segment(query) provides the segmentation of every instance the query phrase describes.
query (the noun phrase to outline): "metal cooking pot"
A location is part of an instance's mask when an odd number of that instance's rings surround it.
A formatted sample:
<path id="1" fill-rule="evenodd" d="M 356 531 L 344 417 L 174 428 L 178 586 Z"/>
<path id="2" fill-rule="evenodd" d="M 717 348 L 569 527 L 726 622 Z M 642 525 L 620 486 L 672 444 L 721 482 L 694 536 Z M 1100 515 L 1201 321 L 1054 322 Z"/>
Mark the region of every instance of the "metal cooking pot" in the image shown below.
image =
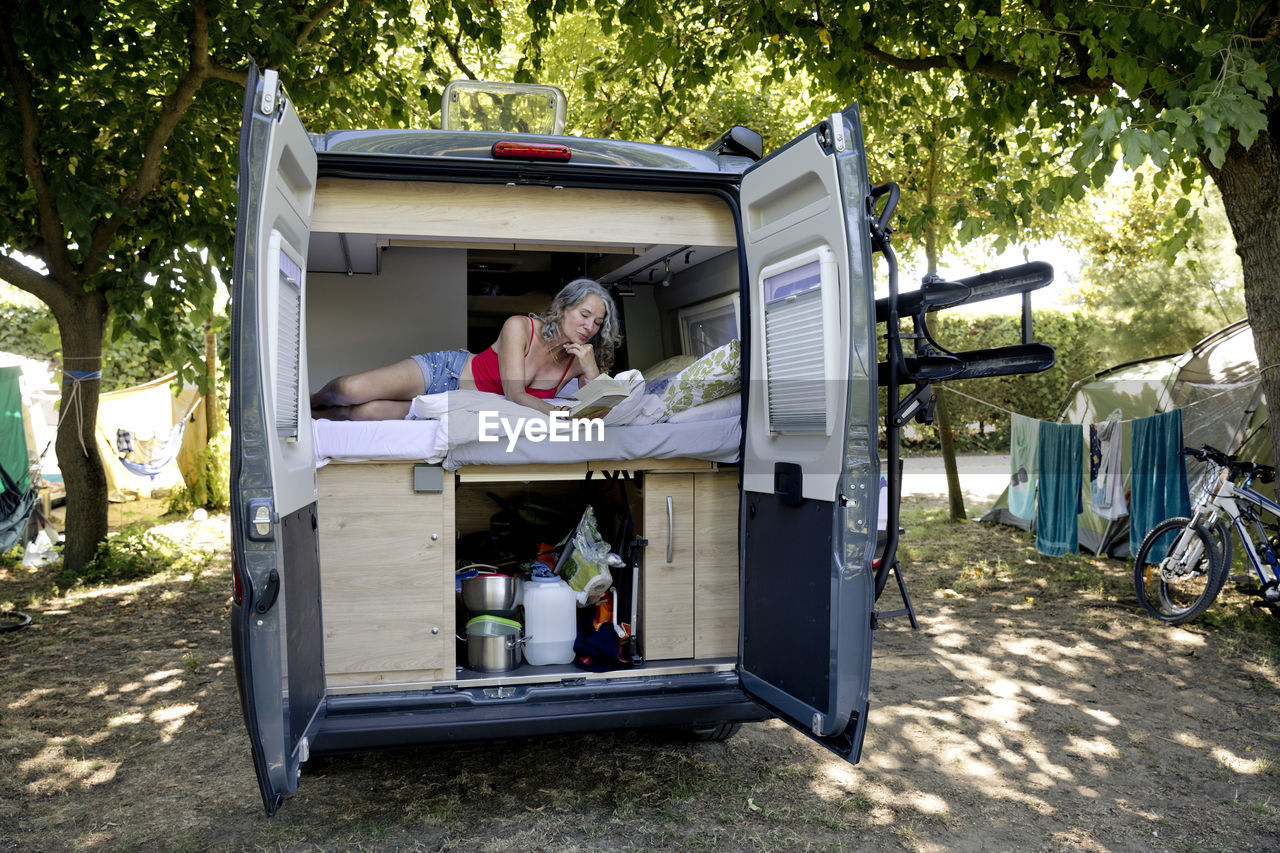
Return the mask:
<path id="1" fill-rule="evenodd" d="M 523 660 L 522 646 L 529 639 L 522 636 L 522 626 L 517 622 L 497 616 L 481 616 L 468 620 L 466 637 L 468 668 L 480 672 L 504 672 L 517 668 Z"/>
<path id="2" fill-rule="evenodd" d="M 520 582 L 518 578 L 499 574 L 479 574 L 475 576 L 462 578 L 460 583 L 463 605 L 472 616 L 491 615 L 509 618 L 514 615 L 519 602 Z"/>

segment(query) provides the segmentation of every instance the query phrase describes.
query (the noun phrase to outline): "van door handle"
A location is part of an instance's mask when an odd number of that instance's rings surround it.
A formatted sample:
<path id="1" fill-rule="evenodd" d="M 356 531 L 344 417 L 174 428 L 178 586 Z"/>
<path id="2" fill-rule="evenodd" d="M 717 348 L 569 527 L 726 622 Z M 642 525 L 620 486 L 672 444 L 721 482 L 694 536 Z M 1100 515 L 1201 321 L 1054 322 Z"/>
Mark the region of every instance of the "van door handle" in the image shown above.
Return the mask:
<path id="1" fill-rule="evenodd" d="M 668 539 L 666 555 L 666 563 L 673 563 L 674 529 L 673 496 L 667 496 Z"/>
<path id="2" fill-rule="evenodd" d="M 266 586 L 261 597 L 256 605 L 255 609 L 258 614 L 265 614 L 270 610 L 277 600 L 280 589 L 280 577 L 277 569 L 273 568 L 269 574 Z"/>

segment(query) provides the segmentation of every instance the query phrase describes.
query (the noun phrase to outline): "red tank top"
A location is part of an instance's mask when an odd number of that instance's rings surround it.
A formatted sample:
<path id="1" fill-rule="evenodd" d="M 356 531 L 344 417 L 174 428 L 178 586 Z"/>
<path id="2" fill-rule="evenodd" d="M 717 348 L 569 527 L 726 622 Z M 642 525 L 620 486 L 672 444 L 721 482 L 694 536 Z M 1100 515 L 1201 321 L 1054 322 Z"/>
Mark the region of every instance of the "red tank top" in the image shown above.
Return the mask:
<path id="1" fill-rule="evenodd" d="M 498 355 L 491 345 L 472 359 L 471 366 L 472 376 L 478 390 L 498 394 L 503 394 Z M 526 386 L 525 392 L 539 399 L 552 399 L 564 381 L 573 363 L 571 358 L 555 387 L 543 389 Z M 534 336 L 534 320 L 530 317 L 530 347 Z M 525 355 L 529 352 L 527 345 Z"/>

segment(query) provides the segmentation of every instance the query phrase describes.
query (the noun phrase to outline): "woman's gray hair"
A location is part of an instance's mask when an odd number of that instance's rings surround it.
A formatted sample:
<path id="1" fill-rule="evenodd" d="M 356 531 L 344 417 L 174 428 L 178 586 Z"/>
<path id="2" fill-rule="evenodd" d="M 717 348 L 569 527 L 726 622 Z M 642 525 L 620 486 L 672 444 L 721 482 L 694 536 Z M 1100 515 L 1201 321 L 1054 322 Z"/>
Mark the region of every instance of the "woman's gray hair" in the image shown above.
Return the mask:
<path id="1" fill-rule="evenodd" d="M 566 284 L 553 299 L 548 309 L 536 317 L 542 322 L 540 337 L 549 344 L 561 335 L 561 320 L 566 312 L 577 306 L 587 297 L 593 295 L 599 298 L 605 305 L 605 316 L 600 329 L 589 341 L 593 348 L 597 365 L 603 374 L 611 371 L 614 359 L 614 351 L 621 341 L 616 304 L 606 288 L 596 281 L 588 278 L 578 278 Z"/>

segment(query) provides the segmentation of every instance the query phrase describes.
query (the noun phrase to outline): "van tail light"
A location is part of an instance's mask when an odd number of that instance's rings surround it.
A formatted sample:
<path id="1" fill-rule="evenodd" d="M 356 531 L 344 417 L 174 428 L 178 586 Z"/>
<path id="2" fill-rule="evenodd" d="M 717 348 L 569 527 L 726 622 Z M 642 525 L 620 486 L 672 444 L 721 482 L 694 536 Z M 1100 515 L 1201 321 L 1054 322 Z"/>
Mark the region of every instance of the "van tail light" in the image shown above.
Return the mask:
<path id="1" fill-rule="evenodd" d="M 555 144 L 519 142 L 509 141 L 499 141 L 492 146 L 491 153 L 494 158 L 517 159 L 548 160 L 567 162 L 571 157 L 571 150 L 568 146 Z"/>
<path id="2" fill-rule="evenodd" d="M 243 584 L 241 578 L 239 562 L 233 551 L 232 560 L 233 588 L 233 599 L 235 604 L 239 605 L 243 603 Z"/>

